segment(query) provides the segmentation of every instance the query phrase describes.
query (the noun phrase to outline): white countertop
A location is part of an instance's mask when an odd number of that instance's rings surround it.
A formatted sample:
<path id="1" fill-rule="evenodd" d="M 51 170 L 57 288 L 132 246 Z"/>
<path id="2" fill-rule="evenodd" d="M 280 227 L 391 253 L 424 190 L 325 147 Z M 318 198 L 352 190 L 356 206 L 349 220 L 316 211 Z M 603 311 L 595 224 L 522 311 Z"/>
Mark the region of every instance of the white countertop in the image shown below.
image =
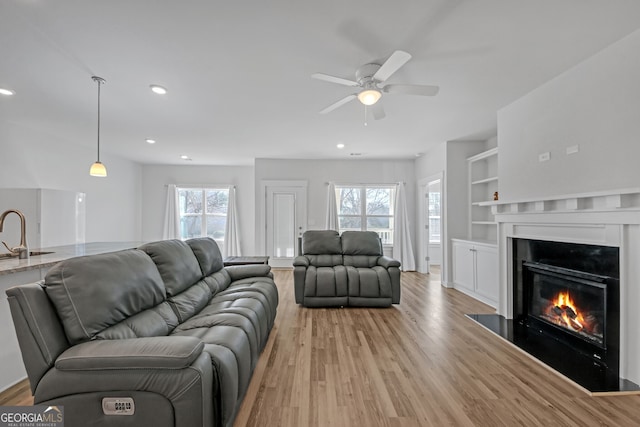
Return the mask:
<path id="1" fill-rule="evenodd" d="M 0 275 L 10 274 L 18 272 L 50 267 L 61 261 L 71 258 L 80 256 L 91 255 L 122 250 L 126 249 L 135 248 L 143 244 L 145 242 L 96 242 L 90 243 L 35 249 L 30 247 L 30 251 L 49 252 L 53 252 L 48 254 L 32 256 L 28 259 L 18 259 L 17 257 L 7 258 L 0 258 Z"/>

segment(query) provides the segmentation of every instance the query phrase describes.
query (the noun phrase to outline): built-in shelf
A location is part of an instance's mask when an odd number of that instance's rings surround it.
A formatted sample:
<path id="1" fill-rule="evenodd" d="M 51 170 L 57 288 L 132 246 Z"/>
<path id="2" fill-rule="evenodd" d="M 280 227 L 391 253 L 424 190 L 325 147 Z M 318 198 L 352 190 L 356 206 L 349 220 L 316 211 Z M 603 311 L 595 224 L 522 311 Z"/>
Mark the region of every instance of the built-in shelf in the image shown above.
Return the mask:
<path id="1" fill-rule="evenodd" d="M 496 176 L 492 176 L 494 177 L 490 177 L 471 182 L 472 185 L 476 185 L 490 183 L 498 180 L 498 177 Z"/>
<path id="2" fill-rule="evenodd" d="M 498 188 L 498 149 L 494 148 L 467 158 L 468 168 L 468 203 L 469 208 L 468 219 L 468 239 L 476 241 L 486 241 L 495 242 L 497 239 L 497 232 L 494 220 L 494 209 L 487 203 L 495 199 Z"/>
<path id="3" fill-rule="evenodd" d="M 478 202 L 480 207 L 491 208 L 493 215 L 502 215 L 531 213 L 535 214 L 540 213 L 601 212 L 614 212 L 637 211 L 640 206 L 640 188 L 628 188 L 626 189 L 562 195 L 557 196 L 523 199 Z"/>

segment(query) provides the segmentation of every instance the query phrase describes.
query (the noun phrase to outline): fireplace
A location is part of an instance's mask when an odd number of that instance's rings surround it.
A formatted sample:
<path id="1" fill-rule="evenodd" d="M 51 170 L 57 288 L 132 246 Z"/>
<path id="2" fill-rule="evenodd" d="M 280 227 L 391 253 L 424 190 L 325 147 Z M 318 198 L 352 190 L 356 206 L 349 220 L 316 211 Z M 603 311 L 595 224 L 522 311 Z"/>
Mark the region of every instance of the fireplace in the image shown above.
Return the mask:
<path id="1" fill-rule="evenodd" d="M 620 262 L 619 248 L 615 247 L 526 239 L 513 239 L 514 290 L 513 295 L 514 321 L 523 327 L 527 335 L 537 335 L 536 340 L 554 351 L 562 352 L 569 360 L 575 356 L 589 359 L 591 363 L 617 377 L 619 373 L 620 345 Z"/>
<path id="2" fill-rule="evenodd" d="M 614 247 L 525 239 L 513 239 L 514 291 L 513 295 L 514 321 L 523 327 L 527 335 L 536 335 L 536 340 L 554 352 L 554 346 L 570 360 L 573 355 L 590 359 L 591 363 L 609 372 L 615 376 L 619 376 L 620 318 L 619 279 L 619 248 Z"/>
<path id="3" fill-rule="evenodd" d="M 640 386 L 621 377 L 620 288 L 620 247 L 561 242 L 523 238 L 512 238 L 511 262 L 513 286 L 512 299 L 513 319 L 498 315 L 468 315 L 473 319 L 571 380 L 591 393 L 639 392 Z"/>
<path id="4" fill-rule="evenodd" d="M 530 322 L 535 322 L 541 327 L 549 328 L 565 339 L 576 338 L 599 349 L 606 350 L 605 332 L 607 323 L 607 287 L 605 283 L 606 277 L 587 274 L 546 264 L 525 262 L 524 269 L 526 288 L 526 311 Z"/>
<path id="5" fill-rule="evenodd" d="M 640 393 L 640 315 L 640 210 L 640 187 L 582 193 L 535 197 L 512 200 L 502 196 L 501 200 L 482 204 L 491 207 L 497 226 L 499 290 L 496 313 L 469 316 L 535 358 L 550 366 L 565 377 L 570 378 L 590 394 L 629 393 Z M 587 337 L 542 318 L 540 311 L 530 316 L 533 295 L 549 302 L 552 298 L 550 290 L 541 291 L 524 287 L 524 276 L 540 274 L 536 285 L 563 291 L 567 285 L 557 286 L 555 273 L 559 274 L 563 280 L 573 275 L 573 271 L 585 273 L 588 287 L 579 288 L 585 293 L 578 297 L 571 296 L 573 303 L 584 305 L 582 314 L 596 317 L 601 326 L 593 326 Z M 551 308 L 558 307 L 557 311 L 572 314 L 564 306 L 570 305 L 557 300 Z M 536 242 L 556 242 L 561 243 L 550 250 Z M 566 352 L 558 355 L 558 346 L 565 346 Z M 602 303 L 593 305 L 591 299 L 597 297 Z M 562 340 L 550 339 L 560 334 Z M 530 266 L 542 267 L 534 272 Z"/>

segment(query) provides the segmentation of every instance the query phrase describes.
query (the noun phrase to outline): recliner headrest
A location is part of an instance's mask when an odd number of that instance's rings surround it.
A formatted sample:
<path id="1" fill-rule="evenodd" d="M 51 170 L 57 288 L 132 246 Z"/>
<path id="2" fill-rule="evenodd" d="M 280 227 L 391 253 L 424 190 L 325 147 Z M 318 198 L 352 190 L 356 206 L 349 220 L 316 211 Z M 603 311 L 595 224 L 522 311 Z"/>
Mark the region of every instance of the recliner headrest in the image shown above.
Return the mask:
<path id="1" fill-rule="evenodd" d="M 381 256 L 383 255 L 382 245 L 378 233 L 371 231 L 344 231 L 341 236 L 342 242 L 342 250 L 344 255 L 358 255 Z"/>
<path id="2" fill-rule="evenodd" d="M 198 261 L 204 276 L 208 276 L 222 269 L 223 267 L 223 259 L 219 248 L 215 240 L 208 237 L 201 238 L 195 238 L 185 241 L 190 246 Z"/>
<path id="3" fill-rule="evenodd" d="M 148 243 L 137 248 L 147 253 L 156 265 L 165 284 L 167 296 L 174 296 L 187 289 L 203 277 L 199 262 L 191 248 L 184 241 L 178 240 L 165 240 Z"/>
<path id="4" fill-rule="evenodd" d="M 304 232 L 302 238 L 302 254 L 341 254 L 342 250 L 339 233 L 334 230 L 311 230 Z"/>

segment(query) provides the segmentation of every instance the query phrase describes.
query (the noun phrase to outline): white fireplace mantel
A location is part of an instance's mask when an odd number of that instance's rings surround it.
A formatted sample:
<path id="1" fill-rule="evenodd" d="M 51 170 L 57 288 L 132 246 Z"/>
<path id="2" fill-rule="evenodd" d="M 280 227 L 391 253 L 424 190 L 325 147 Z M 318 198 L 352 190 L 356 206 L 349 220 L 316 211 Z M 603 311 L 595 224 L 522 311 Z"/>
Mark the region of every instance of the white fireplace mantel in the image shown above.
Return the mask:
<path id="1" fill-rule="evenodd" d="M 516 200 L 487 202 L 482 204 L 492 207 L 498 227 L 499 286 L 498 313 L 508 319 L 513 318 L 513 238 L 521 238 L 618 247 L 620 251 L 620 376 L 640 385 L 640 336 L 637 332 L 640 328 L 640 244 L 640 188 L 627 189 Z"/>

